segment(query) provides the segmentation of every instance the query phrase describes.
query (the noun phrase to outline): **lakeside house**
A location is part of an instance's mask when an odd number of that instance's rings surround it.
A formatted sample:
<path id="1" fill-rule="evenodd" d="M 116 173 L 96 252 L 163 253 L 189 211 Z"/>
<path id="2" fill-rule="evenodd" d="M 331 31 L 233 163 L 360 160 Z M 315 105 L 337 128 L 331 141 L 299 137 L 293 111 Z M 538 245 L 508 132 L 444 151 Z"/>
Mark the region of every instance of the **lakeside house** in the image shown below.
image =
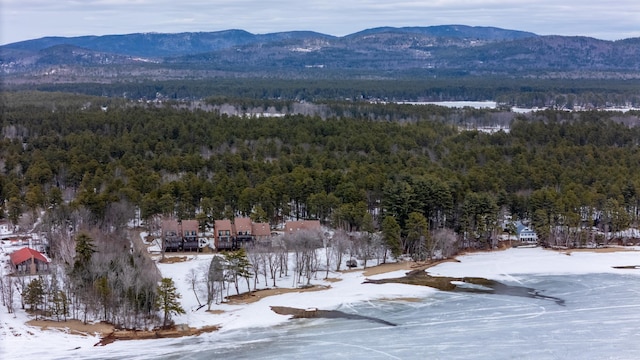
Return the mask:
<path id="1" fill-rule="evenodd" d="M 49 272 L 49 260 L 41 253 L 28 247 L 25 247 L 10 254 L 10 259 L 11 265 L 15 273 L 21 275 L 35 275 Z"/>
<path id="2" fill-rule="evenodd" d="M 218 251 L 240 249 L 251 245 L 272 246 L 274 234 L 269 223 L 254 223 L 249 217 L 237 217 L 232 220 L 227 219 L 215 220 L 213 225 L 213 246 Z M 182 220 L 164 219 L 161 225 L 163 246 L 165 251 L 198 251 L 203 239 L 198 237 L 198 230 L 199 226 L 197 220 Z M 284 226 L 284 235 L 291 235 L 302 231 L 307 232 L 322 232 L 320 220 L 287 221 Z"/>
<path id="3" fill-rule="evenodd" d="M 299 220 L 297 221 L 287 221 L 285 224 L 285 234 L 290 235 L 302 231 L 314 231 L 321 232 L 321 225 L 319 220 Z"/>
<path id="4" fill-rule="evenodd" d="M 2 236 L 12 234 L 11 224 L 8 221 L 4 220 L 0 220 L 0 236 Z"/>
<path id="5" fill-rule="evenodd" d="M 162 229 L 163 245 L 165 251 L 199 251 L 198 228 L 198 220 L 184 220 L 164 219 L 161 225 Z"/>
<path id="6" fill-rule="evenodd" d="M 532 228 L 520 221 L 513 221 L 508 219 L 502 223 L 503 234 L 499 236 L 499 241 L 508 241 L 510 246 L 538 246 L 538 237 L 536 232 Z"/>
<path id="7" fill-rule="evenodd" d="M 224 220 L 214 220 L 214 234 L 215 248 L 218 250 L 230 250 L 234 249 L 233 236 L 233 228 L 231 220 L 226 219 Z"/>
<path id="8" fill-rule="evenodd" d="M 249 217 L 236 217 L 233 221 L 229 220 L 216 220 L 214 223 L 215 245 L 217 250 L 234 250 L 255 244 L 271 246 L 271 226 L 267 223 L 253 223 Z"/>
<path id="9" fill-rule="evenodd" d="M 269 223 L 252 223 L 252 234 L 254 237 L 257 244 L 267 246 L 272 246 L 272 235 L 271 228 Z"/>
<path id="10" fill-rule="evenodd" d="M 517 221 L 515 224 L 516 228 L 516 233 L 518 241 L 523 245 L 538 245 L 538 237 L 535 231 L 521 222 Z"/>
<path id="11" fill-rule="evenodd" d="M 252 234 L 252 222 L 250 218 L 244 217 L 239 217 L 234 219 L 233 227 L 234 239 L 235 244 L 234 245 L 235 248 L 245 247 L 245 246 L 253 244 L 254 240 L 254 236 Z"/>

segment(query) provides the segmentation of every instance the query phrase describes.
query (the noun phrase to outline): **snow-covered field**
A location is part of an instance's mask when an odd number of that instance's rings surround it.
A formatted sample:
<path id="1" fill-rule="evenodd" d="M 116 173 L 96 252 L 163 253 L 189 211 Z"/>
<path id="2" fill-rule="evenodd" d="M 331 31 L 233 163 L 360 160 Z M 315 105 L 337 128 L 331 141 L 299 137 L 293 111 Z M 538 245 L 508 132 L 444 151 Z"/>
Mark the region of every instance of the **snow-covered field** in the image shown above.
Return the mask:
<path id="1" fill-rule="evenodd" d="M 287 323 L 288 317 L 275 314 L 269 306 L 286 306 L 299 308 L 342 309 L 359 304 L 374 303 L 378 300 L 417 298 L 428 302 L 438 297 L 440 292 L 431 288 L 397 284 L 361 284 L 365 278 L 362 271 L 331 273 L 330 277 L 340 281 L 324 282 L 324 273 L 319 273 L 313 284 L 331 286 L 327 290 L 299 293 L 290 293 L 267 297 L 251 304 L 239 305 L 220 304 L 212 306 L 212 310 L 221 310 L 215 313 L 205 312 L 206 307 L 197 311 L 198 304 L 186 276 L 192 269 L 201 270 L 208 266 L 212 255 L 191 255 L 188 261 L 172 264 L 158 264 L 163 276 L 174 278 L 186 314 L 173 318 L 177 324 L 187 324 L 192 327 L 211 325 L 221 325 L 221 331 L 201 335 L 199 341 L 213 342 L 229 334 L 258 328 L 269 329 Z M 515 284 L 521 282 L 524 275 L 622 274 L 640 280 L 640 269 L 615 269 L 614 266 L 625 266 L 640 265 L 640 251 L 611 252 L 607 253 L 581 252 L 563 253 L 533 248 L 471 254 L 459 257 L 459 262 L 443 263 L 427 270 L 433 275 L 485 277 Z M 168 345 L 179 344 L 183 346 L 188 339 L 172 339 L 129 341 L 119 341 L 103 347 L 93 347 L 100 340 L 96 335 L 81 336 L 53 330 L 44 331 L 24 324 L 30 318 L 17 306 L 17 314 L 7 314 L 4 307 L 0 313 L 0 359 L 23 358 L 57 359 L 78 358 L 152 358 L 164 355 Z M 372 278 L 396 277 L 404 275 L 404 270 L 373 276 Z M 293 287 L 292 278 L 279 279 L 279 287 Z M 181 356 L 171 358 L 194 358 L 183 352 Z M 634 307 L 627 310 L 637 313 L 640 309 Z M 632 358 L 628 356 L 614 356 L 610 358 Z M 235 290 L 231 289 L 230 294 L 234 294 Z"/>

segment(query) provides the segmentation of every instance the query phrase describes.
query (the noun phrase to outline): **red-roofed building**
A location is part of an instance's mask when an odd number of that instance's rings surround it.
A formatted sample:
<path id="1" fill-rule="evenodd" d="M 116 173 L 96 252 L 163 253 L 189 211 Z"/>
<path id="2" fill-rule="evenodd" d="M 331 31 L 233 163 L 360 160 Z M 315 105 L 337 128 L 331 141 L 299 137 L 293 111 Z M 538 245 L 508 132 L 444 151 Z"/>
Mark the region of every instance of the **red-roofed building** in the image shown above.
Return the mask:
<path id="1" fill-rule="evenodd" d="M 23 274 L 34 275 L 40 273 L 48 272 L 49 268 L 49 261 L 39 252 L 30 248 L 26 247 L 9 254 L 12 267 L 17 274 Z"/>

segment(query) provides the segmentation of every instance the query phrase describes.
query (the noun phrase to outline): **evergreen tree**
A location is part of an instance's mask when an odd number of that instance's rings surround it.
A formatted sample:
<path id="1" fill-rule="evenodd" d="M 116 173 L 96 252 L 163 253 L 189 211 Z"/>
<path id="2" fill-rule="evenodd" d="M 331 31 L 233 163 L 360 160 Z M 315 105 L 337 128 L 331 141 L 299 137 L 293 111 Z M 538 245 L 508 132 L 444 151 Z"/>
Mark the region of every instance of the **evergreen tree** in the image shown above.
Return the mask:
<path id="1" fill-rule="evenodd" d="M 67 319 L 68 311 L 68 300 L 66 295 L 63 290 L 58 290 L 52 293 L 52 314 L 55 315 L 58 321 L 60 320 L 60 315 L 62 315 L 65 322 Z"/>
<path id="2" fill-rule="evenodd" d="M 51 275 L 48 292 L 51 300 L 50 305 L 50 311 L 53 316 L 54 314 L 59 322 L 60 318 L 60 315 L 64 315 L 65 322 L 68 311 L 68 303 L 67 298 L 65 292 L 61 290 L 59 284 L 57 275 L 54 271 Z"/>
<path id="3" fill-rule="evenodd" d="M 35 313 L 36 321 L 38 318 L 38 314 L 39 306 L 43 303 L 45 292 L 44 287 L 44 283 L 42 277 L 38 277 L 31 280 L 28 284 L 23 295 L 25 299 L 25 303 L 29 305 L 31 310 Z"/>
<path id="4" fill-rule="evenodd" d="M 246 278 L 248 288 L 250 289 L 249 284 L 249 280 L 252 275 L 250 270 L 252 265 L 249 261 L 245 250 L 242 248 L 239 250 L 227 253 L 225 257 L 227 264 L 227 268 L 229 275 L 229 277 L 233 279 L 237 294 L 239 294 L 239 285 L 238 283 L 240 278 Z"/>
<path id="5" fill-rule="evenodd" d="M 96 251 L 96 249 L 92 238 L 86 233 L 82 232 L 77 236 L 76 241 L 76 255 L 74 259 L 74 269 L 79 269 L 88 267 L 90 264 L 92 256 Z"/>
<path id="6" fill-rule="evenodd" d="M 360 243 L 361 245 L 361 256 L 363 261 L 363 265 L 366 270 L 367 267 L 367 262 L 372 258 L 373 254 L 373 235 L 375 231 L 374 221 L 372 215 L 368 212 L 366 212 L 363 217 L 362 230 L 362 234 Z"/>
<path id="7" fill-rule="evenodd" d="M 182 296 L 178 293 L 172 278 L 163 278 L 157 288 L 156 306 L 163 312 L 163 327 L 167 327 L 167 326 L 171 320 L 171 315 L 185 314 L 185 311 L 182 307 L 179 300 Z"/>
<path id="8" fill-rule="evenodd" d="M 420 213 L 416 212 L 413 212 L 409 214 L 406 226 L 407 228 L 407 248 L 415 260 L 424 260 L 428 257 L 428 253 L 431 243 L 429 233 L 429 226 L 426 217 Z"/>
<path id="9" fill-rule="evenodd" d="M 76 253 L 74 258 L 74 262 L 72 270 L 72 274 L 79 283 L 77 284 L 83 287 L 91 284 L 93 271 L 91 265 L 92 257 L 96 250 L 93 240 L 88 234 L 81 232 L 76 238 L 76 242 L 75 249 Z"/>
<path id="10" fill-rule="evenodd" d="M 386 216 L 382 223 L 382 232 L 384 241 L 387 247 L 391 252 L 392 256 L 396 258 L 402 254 L 401 233 L 401 229 L 399 224 L 393 216 Z"/>
<path id="11" fill-rule="evenodd" d="M 102 306 L 103 310 L 103 320 L 108 321 L 108 310 L 110 301 L 112 297 L 112 291 L 110 287 L 108 279 L 106 275 L 105 275 L 98 278 L 94 283 L 94 289 L 98 298 L 98 299 Z"/>
<path id="12" fill-rule="evenodd" d="M 12 197 L 8 199 L 7 205 L 8 218 L 14 226 L 17 225 L 23 210 L 22 201 L 17 197 Z"/>

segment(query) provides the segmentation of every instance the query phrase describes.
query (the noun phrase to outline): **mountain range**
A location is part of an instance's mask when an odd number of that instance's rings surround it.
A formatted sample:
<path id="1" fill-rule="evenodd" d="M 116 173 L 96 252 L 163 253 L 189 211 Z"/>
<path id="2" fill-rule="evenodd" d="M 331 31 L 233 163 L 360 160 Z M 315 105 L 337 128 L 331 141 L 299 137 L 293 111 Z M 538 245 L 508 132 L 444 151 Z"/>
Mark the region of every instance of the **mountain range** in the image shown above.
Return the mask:
<path id="1" fill-rule="evenodd" d="M 7 82 L 24 82 L 113 81 L 125 78 L 178 79 L 238 76 L 301 78 L 390 78 L 485 75 L 504 75 L 512 77 L 631 78 L 640 78 L 640 38 L 609 41 L 577 36 L 542 36 L 527 32 L 489 27 L 475 27 L 460 25 L 445 25 L 426 27 L 384 27 L 369 29 L 341 37 L 306 31 L 254 34 L 241 30 L 168 34 L 158 33 L 71 37 L 44 37 L 0 46 L 0 73 Z"/>

